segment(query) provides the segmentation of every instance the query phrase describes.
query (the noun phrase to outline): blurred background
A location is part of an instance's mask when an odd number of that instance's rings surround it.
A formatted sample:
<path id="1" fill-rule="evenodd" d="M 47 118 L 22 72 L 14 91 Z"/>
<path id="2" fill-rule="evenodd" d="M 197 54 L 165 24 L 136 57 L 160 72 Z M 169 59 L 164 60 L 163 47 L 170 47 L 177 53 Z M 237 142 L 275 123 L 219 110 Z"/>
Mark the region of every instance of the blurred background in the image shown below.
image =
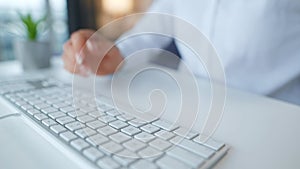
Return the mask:
<path id="1" fill-rule="evenodd" d="M 28 13 L 32 14 L 33 18 L 40 18 L 47 15 L 46 30 L 43 34 L 40 35 L 40 39 L 45 39 L 51 42 L 52 55 L 59 56 L 62 52 L 63 43 L 67 40 L 71 33 L 79 29 L 86 28 L 97 29 L 115 19 L 133 13 L 144 12 L 151 4 L 152 0 L 25 0 L 0 0 L 0 61 L 14 60 L 15 58 L 13 46 L 14 40 L 22 38 L 21 21 L 18 13 L 26 14 Z M 114 29 L 104 33 L 109 39 L 114 40 L 120 36 L 125 31 L 133 26 L 137 20 L 133 20 L 126 23 L 122 23 Z"/>

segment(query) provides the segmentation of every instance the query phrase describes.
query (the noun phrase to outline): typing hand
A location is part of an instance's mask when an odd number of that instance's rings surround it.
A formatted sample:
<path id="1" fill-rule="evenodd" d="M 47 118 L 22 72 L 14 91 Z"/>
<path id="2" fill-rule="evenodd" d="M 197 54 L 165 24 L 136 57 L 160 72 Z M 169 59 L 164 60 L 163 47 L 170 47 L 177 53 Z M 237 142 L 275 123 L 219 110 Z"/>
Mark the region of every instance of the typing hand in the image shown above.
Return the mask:
<path id="1" fill-rule="evenodd" d="M 95 33 L 95 31 L 91 30 L 83 29 L 85 30 L 80 30 L 72 34 L 70 39 L 64 44 L 64 49 L 62 58 L 64 62 L 64 68 L 69 72 L 81 75 L 86 76 L 92 73 L 99 75 L 105 75 L 114 73 L 117 69 L 121 62 L 122 62 L 123 58 L 117 47 L 114 46 L 114 44 L 99 33 Z"/>

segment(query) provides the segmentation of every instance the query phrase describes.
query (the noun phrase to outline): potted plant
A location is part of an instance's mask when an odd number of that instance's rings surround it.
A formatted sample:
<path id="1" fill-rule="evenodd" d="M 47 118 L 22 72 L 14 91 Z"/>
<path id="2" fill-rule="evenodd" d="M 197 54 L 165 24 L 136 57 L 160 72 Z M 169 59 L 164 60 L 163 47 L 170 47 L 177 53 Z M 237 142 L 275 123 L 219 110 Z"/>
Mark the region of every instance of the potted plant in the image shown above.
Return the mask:
<path id="1" fill-rule="evenodd" d="M 14 49 L 16 57 L 18 58 L 21 63 L 24 70 L 34 70 L 43 68 L 47 68 L 50 66 L 51 50 L 51 46 L 49 41 L 41 40 L 39 36 L 42 34 L 42 33 L 39 26 L 46 20 L 46 16 L 40 19 L 34 20 L 31 14 L 24 15 L 20 14 L 19 14 L 24 30 L 24 39 L 19 40 L 19 39 L 14 42 Z"/>

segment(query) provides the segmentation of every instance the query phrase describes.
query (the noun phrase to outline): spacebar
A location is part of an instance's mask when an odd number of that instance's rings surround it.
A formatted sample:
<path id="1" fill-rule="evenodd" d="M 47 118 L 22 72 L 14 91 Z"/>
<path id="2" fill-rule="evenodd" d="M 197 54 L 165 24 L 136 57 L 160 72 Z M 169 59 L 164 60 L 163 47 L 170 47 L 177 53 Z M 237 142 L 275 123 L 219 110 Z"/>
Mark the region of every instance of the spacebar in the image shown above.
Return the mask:
<path id="1" fill-rule="evenodd" d="M 214 154 L 214 150 L 211 149 L 203 145 L 201 145 L 197 143 L 190 140 L 188 140 L 184 139 L 183 141 L 178 144 L 178 146 L 179 146 L 194 153 L 199 155 L 205 158 L 209 158 Z"/>

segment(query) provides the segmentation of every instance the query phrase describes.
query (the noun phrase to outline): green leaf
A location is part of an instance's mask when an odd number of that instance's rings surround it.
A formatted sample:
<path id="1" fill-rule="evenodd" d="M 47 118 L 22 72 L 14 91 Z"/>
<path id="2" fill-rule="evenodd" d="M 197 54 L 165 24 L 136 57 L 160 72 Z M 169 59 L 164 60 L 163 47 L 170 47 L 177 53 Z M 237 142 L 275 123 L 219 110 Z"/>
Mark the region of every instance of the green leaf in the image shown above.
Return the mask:
<path id="1" fill-rule="evenodd" d="M 23 15 L 20 13 L 18 13 L 23 24 L 26 29 L 27 38 L 30 40 L 34 41 L 37 40 L 38 34 L 38 28 L 39 24 L 46 20 L 47 17 L 45 16 L 40 19 L 36 20 L 36 21 L 32 18 L 31 14 Z"/>

